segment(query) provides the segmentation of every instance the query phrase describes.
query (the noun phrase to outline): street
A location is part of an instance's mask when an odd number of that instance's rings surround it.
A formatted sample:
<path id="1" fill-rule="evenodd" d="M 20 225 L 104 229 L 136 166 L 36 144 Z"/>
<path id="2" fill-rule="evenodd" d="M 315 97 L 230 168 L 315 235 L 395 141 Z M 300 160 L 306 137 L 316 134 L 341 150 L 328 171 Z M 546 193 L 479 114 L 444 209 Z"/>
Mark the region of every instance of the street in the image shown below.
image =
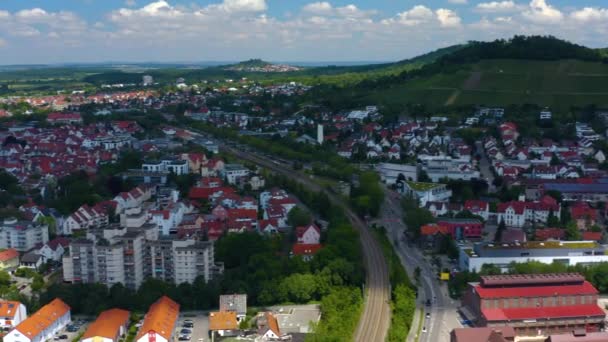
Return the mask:
<path id="1" fill-rule="evenodd" d="M 386 194 L 381 217 L 381 223 L 386 229 L 388 237 L 412 281 L 414 280 L 414 271 L 417 266 L 421 269 L 420 277 L 421 287 L 417 300 L 417 306 L 423 308 L 425 313 L 430 313 L 430 318 L 424 318 L 423 326 L 428 331 L 420 333 L 419 341 L 438 342 L 449 342 L 449 333 L 454 328 L 462 327 L 460 323 L 457 310 L 459 303 L 448 296 L 447 286 L 437 279 L 437 271 L 433 269 L 433 265 L 424 256 L 418 248 L 408 246 L 403 234 L 405 227 L 401 220 L 403 213 L 400 202 L 400 195 L 386 188 Z M 415 331 L 409 335 L 416 336 L 418 326 L 411 327 Z M 425 305 L 427 299 L 431 301 L 431 307 Z"/>
<path id="2" fill-rule="evenodd" d="M 487 181 L 488 185 L 488 192 L 492 193 L 496 191 L 496 187 L 494 184 L 494 179 L 495 181 L 494 175 L 491 169 L 491 165 L 489 160 L 486 155 L 485 150 L 481 141 L 476 141 L 475 145 L 476 147 L 476 153 L 480 155 L 479 166 L 482 177 Z"/>

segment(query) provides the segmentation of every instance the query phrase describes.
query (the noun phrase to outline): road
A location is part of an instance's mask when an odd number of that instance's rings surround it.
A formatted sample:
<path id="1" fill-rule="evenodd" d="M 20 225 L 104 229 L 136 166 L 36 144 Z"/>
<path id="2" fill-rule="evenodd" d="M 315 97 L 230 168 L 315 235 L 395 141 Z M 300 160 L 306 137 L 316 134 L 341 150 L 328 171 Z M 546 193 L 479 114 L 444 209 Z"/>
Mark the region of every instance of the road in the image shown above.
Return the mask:
<path id="1" fill-rule="evenodd" d="M 417 305 L 424 308 L 425 314 L 430 312 L 430 318 L 424 318 L 423 325 L 428 332 L 421 333 L 419 341 L 426 342 L 449 342 L 450 338 L 449 333 L 453 328 L 461 327 L 457 312 L 458 303 L 454 302 L 448 295 L 446 286 L 437 279 L 437 270 L 433 269 L 430 261 L 426 259 L 419 249 L 409 245 L 403 238 L 404 225 L 401 220 L 403 214 L 400 202 L 400 195 L 386 188 L 385 202 L 382 209 L 381 223 L 386 228 L 388 237 L 412 280 L 414 279 L 414 271 L 416 267 L 421 267 L 420 280 L 422 291 L 419 290 Z M 432 302 L 430 308 L 425 305 L 427 298 Z"/>
<path id="2" fill-rule="evenodd" d="M 390 325 L 390 285 L 387 264 L 380 246 L 369 230 L 367 226 L 348 206 L 341 198 L 321 187 L 310 179 L 308 175 L 294 170 L 291 164 L 279 162 L 249 151 L 245 152 L 220 143 L 220 150 L 232 154 L 241 159 L 258 165 L 278 174 L 282 174 L 298 181 L 314 191 L 324 191 L 333 203 L 342 207 L 346 215 L 355 229 L 359 231 L 366 271 L 366 280 L 364 302 L 364 308 L 355 335 L 355 341 L 361 342 L 384 341 Z"/>
<path id="3" fill-rule="evenodd" d="M 475 141 L 476 149 L 476 153 L 480 155 L 481 159 L 479 161 L 480 172 L 483 177 L 488 183 L 488 191 L 491 193 L 496 192 L 496 188 L 494 184 L 494 175 L 491 169 L 491 164 L 485 152 L 485 150 L 481 141 Z"/>

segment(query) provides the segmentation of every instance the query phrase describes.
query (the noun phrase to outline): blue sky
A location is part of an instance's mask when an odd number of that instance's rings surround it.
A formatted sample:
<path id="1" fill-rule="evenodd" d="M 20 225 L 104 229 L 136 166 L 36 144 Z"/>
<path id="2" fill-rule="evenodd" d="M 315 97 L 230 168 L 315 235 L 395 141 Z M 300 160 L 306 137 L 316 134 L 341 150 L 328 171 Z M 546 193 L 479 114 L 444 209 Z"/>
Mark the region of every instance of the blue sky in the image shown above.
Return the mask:
<path id="1" fill-rule="evenodd" d="M 331 1 L 297 0 L 15 0 L 1 0 L 0 5 L 0 64 L 126 61 L 180 61 L 239 60 L 256 57 L 272 60 L 293 61 L 382 61 L 403 59 L 441 47 L 470 40 L 486 40 L 510 37 L 515 34 L 549 34 L 593 47 L 608 46 L 608 0 L 423 0 L 337 0 Z"/>

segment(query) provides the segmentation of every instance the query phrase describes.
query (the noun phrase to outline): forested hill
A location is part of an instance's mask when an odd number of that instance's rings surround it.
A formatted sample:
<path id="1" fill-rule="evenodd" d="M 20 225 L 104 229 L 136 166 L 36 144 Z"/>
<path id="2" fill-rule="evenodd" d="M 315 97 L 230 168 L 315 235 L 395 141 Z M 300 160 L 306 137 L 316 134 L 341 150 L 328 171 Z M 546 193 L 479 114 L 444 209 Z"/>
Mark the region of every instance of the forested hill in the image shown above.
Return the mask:
<path id="1" fill-rule="evenodd" d="M 572 107 L 592 105 L 608 107 L 608 53 L 606 49 L 593 49 L 548 36 L 516 36 L 510 39 L 487 42 L 471 42 L 418 67 L 380 77 L 363 79 L 356 84 L 341 88 L 329 85 L 317 87 L 311 96 L 322 99 L 325 104 L 332 108 L 352 107 L 373 104 L 385 107 L 385 111 L 399 113 L 409 104 L 422 105 L 434 110 L 448 106 L 491 105 L 500 106 L 531 104 L 567 111 Z"/>
<path id="2" fill-rule="evenodd" d="M 475 62 L 486 59 L 515 59 L 538 60 L 549 60 L 572 59 L 587 61 L 608 61 L 600 49 L 593 49 L 549 36 L 516 36 L 511 39 L 505 40 L 497 40 L 490 42 L 471 42 L 461 49 L 456 50 L 452 53 L 444 55 L 438 59 L 438 63 L 468 63 Z"/>

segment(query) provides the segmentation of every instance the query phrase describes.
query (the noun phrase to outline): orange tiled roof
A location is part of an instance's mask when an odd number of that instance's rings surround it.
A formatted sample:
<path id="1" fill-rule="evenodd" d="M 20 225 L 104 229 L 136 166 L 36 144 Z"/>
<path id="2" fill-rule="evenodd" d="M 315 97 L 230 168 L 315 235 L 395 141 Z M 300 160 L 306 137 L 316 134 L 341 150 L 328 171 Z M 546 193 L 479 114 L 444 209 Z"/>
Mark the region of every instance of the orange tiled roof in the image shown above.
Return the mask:
<path id="1" fill-rule="evenodd" d="M 129 311 L 114 308 L 102 312 L 92 324 L 88 328 L 82 338 L 83 339 L 98 337 L 102 337 L 110 339 L 114 339 L 120 333 L 120 327 L 128 324 L 130 313 Z"/>
<path id="2" fill-rule="evenodd" d="M 238 329 L 238 325 L 237 321 L 236 312 L 228 311 L 223 312 L 216 312 L 210 313 L 209 318 L 209 330 L 213 331 L 220 330 L 234 330 Z"/>
<path id="3" fill-rule="evenodd" d="M 0 301 L 0 317 L 8 317 L 13 318 L 17 312 L 19 307 L 22 303 L 15 301 Z"/>
<path id="4" fill-rule="evenodd" d="M 70 311 L 70 307 L 60 299 L 56 298 L 19 324 L 15 329 L 16 329 L 31 340 L 40 333 L 65 314 Z"/>
<path id="5" fill-rule="evenodd" d="M 267 314 L 266 312 L 266 317 L 268 324 L 268 328 L 277 336 L 281 336 L 277 319 L 272 313 L 268 312 Z"/>
<path id="6" fill-rule="evenodd" d="M 12 248 L 0 252 L 0 262 L 2 262 L 10 260 L 15 258 L 19 256 L 19 255 L 18 251 Z"/>
<path id="7" fill-rule="evenodd" d="M 151 305 L 145 317 L 144 322 L 135 339 L 136 341 L 149 332 L 152 331 L 168 340 L 170 339 L 173 332 L 174 327 L 179 315 L 179 304 L 172 300 L 165 295 L 157 300 L 154 304 Z"/>

